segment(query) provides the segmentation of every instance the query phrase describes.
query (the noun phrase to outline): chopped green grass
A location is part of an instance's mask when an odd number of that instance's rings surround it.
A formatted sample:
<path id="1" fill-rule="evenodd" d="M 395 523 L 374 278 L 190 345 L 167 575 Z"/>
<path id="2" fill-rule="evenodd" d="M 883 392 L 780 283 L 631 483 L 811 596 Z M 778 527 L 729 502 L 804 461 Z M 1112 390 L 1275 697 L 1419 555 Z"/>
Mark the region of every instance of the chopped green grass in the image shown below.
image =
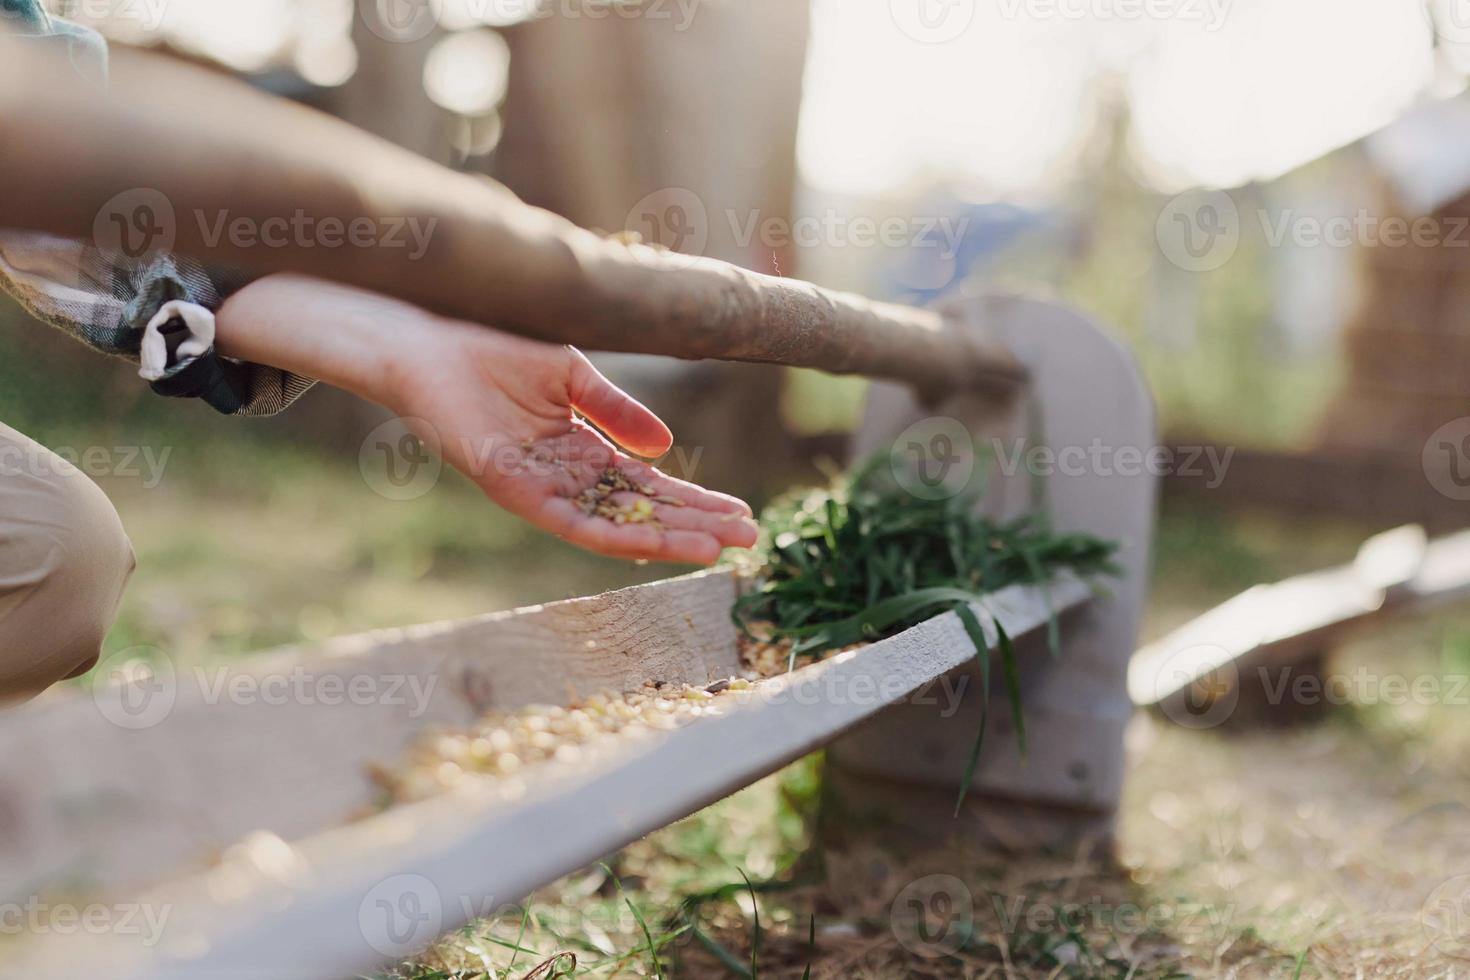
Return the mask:
<path id="1" fill-rule="evenodd" d="M 979 490 L 933 500 L 907 492 L 895 478 L 886 458 L 877 456 L 831 487 L 780 500 L 762 515 L 759 585 L 738 600 L 733 613 L 737 625 L 754 637 L 754 623 L 768 624 L 759 639 L 791 639 L 791 668 L 797 659 L 892 635 L 945 611 L 954 610 L 975 646 L 984 706 L 990 694 L 989 641 L 971 605 L 1010 585 L 1044 583 L 1061 569 L 1087 577 L 1118 573 L 1113 558 L 1117 545 L 1087 534 L 1056 532 L 1043 510 L 1009 522 L 997 522 L 978 513 Z M 1025 746 L 1018 667 L 1011 641 L 997 621 L 993 623 L 1005 687 L 1022 750 Z M 983 713 L 956 806 L 962 805 L 981 752 L 987 719 Z M 1054 655 L 1060 646 L 1055 614 L 1048 621 L 1048 638 Z"/>
<path id="2" fill-rule="evenodd" d="M 758 550 L 760 585 L 738 601 L 733 616 L 748 634 L 756 621 L 772 623 L 773 638 L 793 638 L 796 656 L 820 654 L 844 646 L 895 634 L 943 611 L 981 600 L 988 594 L 1014 584 L 1041 583 L 1063 568 L 1085 576 L 1116 573 L 1114 544 L 1086 534 L 1053 531 L 1044 512 L 999 523 L 977 513 L 976 492 L 937 500 L 920 498 L 900 488 L 881 456 L 829 487 L 780 500 L 762 514 L 763 538 Z"/>

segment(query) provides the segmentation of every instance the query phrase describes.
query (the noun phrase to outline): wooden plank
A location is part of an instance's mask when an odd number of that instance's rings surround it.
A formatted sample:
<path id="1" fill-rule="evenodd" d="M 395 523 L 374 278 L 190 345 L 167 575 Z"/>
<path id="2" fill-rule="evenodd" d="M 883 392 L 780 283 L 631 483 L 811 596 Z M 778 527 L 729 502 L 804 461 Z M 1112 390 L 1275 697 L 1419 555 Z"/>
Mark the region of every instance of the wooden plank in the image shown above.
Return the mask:
<path id="1" fill-rule="evenodd" d="M 480 913 L 494 910 L 781 767 L 974 658 L 974 650 L 956 615 L 947 612 L 897 636 L 761 684 L 752 693 L 722 697 L 725 710 L 669 732 L 615 738 L 616 747 L 574 764 L 545 763 L 515 780 L 483 779 L 455 792 L 324 833 L 295 847 L 282 843 L 264 845 L 211 872 L 140 898 L 145 908 L 172 910 L 162 941 L 151 948 L 129 935 L 43 937 L 11 959 L 18 977 L 101 975 L 159 980 L 314 980 L 373 969 L 386 958 L 401 956 Z M 1051 610 L 1066 610 L 1087 601 L 1091 590 L 1073 577 L 1062 577 L 1047 590 L 1013 586 L 975 608 L 993 642 L 995 620 L 1018 638 L 1045 627 Z"/>
<path id="2" fill-rule="evenodd" d="M 887 384 L 872 385 L 866 418 L 855 445 L 855 455 L 920 448 L 939 455 L 931 440 L 946 421 L 963 429 L 947 437 L 957 455 L 990 453 L 982 508 L 997 519 L 1015 519 L 1031 510 L 1042 493 L 1053 528 L 1119 542 L 1119 577 L 1108 580 L 1106 593 L 1060 631 L 1060 656 L 1026 657 L 1020 673 L 1031 748 L 1023 764 L 1018 731 L 1003 726 L 1010 714 L 1003 691 L 995 691 L 988 709 L 1000 724 L 986 744 L 974 783 L 976 790 L 1027 801 L 1112 813 L 1120 799 L 1125 767 L 1123 737 L 1133 710 L 1125 685 L 1128 658 L 1136 648 L 1147 583 L 1157 480 L 1145 461 L 1156 440 L 1152 399 L 1127 349 L 1084 314 L 1055 302 L 1021 296 L 981 293 L 946 300 L 945 314 L 969 331 L 1013 352 L 1031 377 L 1030 406 L 1004 405 L 972 396 L 935 406 L 918 403 L 911 393 Z M 832 747 L 828 761 L 851 773 L 929 786 L 941 800 L 952 793 L 967 750 L 944 737 L 955 723 L 922 706 L 906 706 Z M 970 698 L 959 716 L 973 726 L 984 708 L 979 698 Z M 1027 465 L 1032 451 L 1053 454 L 1034 480 Z"/>
<path id="3" fill-rule="evenodd" d="M 425 725 L 466 724 L 490 709 L 565 702 L 603 690 L 628 691 L 651 679 L 702 684 L 737 673 L 740 667 L 730 609 L 737 595 L 736 579 L 728 569 L 702 572 L 644 586 L 453 622 L 382 631 L 198 670 L 168 671 L 91 693 L 71 689 L 0 715 L 0 899 L 68 887 L 112 894 L 214 859 L 220 850 L 252 832 L 269 831 L 291 840 L 338 824 L 372 803 L 378 793 L 368 777 L 369 763 L 394 757 Z"/>
<path id="4" fill-rule="evenodd" d="M 1251 588 L 1140 650 L 1129 667 L 1129 690 L 1135 704 L 1188 714 L 1187 700 L 1194 685 L 1207 679 L 1230 687 L 1244 672 L 1269 664 L 1286 664 L 1317 653 L 1352 629 L 1391 616 L 1411 614 L 1470 597 L 1470 530 L 1425 543 L 1422 530 L 1414 526 L 1386 532 L 1366 541 L 1354 563 Z"/>

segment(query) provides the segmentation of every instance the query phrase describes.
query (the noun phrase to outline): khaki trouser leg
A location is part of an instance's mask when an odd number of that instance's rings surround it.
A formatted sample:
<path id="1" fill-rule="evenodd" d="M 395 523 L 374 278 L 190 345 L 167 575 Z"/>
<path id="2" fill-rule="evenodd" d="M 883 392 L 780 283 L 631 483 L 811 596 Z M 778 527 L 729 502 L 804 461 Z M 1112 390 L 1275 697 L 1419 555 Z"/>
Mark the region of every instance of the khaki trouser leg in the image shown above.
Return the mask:
<path id="1" fill-rule="evenodd" d="M 114 508 L 100 489 L 80 471 L 16 431 L 0 423 L 0 705 L 30 698 L 58 681 L 84 672 L 96 664 L 104 637 L 114 621 L 123 591 L 135 564 L 132 548 Z"/>

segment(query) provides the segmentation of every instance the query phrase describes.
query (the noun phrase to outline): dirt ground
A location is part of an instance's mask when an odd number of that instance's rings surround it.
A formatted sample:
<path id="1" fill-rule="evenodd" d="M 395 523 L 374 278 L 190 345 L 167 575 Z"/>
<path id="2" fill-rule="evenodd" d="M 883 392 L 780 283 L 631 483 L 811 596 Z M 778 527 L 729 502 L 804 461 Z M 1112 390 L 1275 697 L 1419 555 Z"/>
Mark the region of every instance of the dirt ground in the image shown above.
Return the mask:
<path id="1" fill-rule="evenodd" d="M 561 881 L 512 914 L 476 925 L 400 976 L 419 978 L 591 976 L 889 978 L 920 977 L 1097 978 L 1470 978 L 1470 613 L 1452 610 L 1361 635 L 1333 651 L 1324 674 L 1290 673 L 1293 724 L 1236 723 L 1192 731 L 1163 716 L 1138 715 L 1127 736 L 1130 770 L 1114 854 L 1101 859 L 1075 854 L 1018 857 L 958 850 L 901 857 L 876 845 L 838 855 L 812 846 L 821 762 L 808 760 L 629 848 L 607 863 Z M 1157 634 L 1251 583 L 1346 559 L 1360 536 L 1357 529 L 1294 527 L 1288 540 L 1274 521 L 1220 528 L 1188 516 L 1165 523 L 1148 632 Z"/>

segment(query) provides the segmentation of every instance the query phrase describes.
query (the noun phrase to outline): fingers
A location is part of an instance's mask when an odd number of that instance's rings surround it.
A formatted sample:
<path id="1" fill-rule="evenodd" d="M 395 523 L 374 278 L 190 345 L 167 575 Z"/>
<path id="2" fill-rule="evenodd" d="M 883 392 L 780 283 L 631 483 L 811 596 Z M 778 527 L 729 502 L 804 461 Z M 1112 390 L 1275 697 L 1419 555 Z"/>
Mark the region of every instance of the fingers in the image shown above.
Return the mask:
<path id="1" fill-rule="evenodd" d="M 571 543 L 613 557 L 709 565 L 717 561 L 725 545 L 713 534 L 706 531 L 663 527 L 652 524 L 618 524 L 607 519 L 585 515 L 570 501 L 563 498 L 553 498 L 547 501 L 543 510 L 544 521 L 534 521 Z"/>
<path id="2" fill-rule="evenodd" d="M 668 427 L 652 411 L 615 385 L 599 372 L 581 352 L 569 348 L 573 358 L 569 389 L 572 406 L 625 449 L 643 457 L 657 457 L 668 451 L 674 440 Z"/>
<path id="3" fill-rule="evenodd" d="M 748 517 L 754 516 L 751 507 L 741 499 L 727 494 L 709 490 L 698 485 L 669 476 L 648 463 L 638 460 L 627 460 L 621 464 L 621 468 L 629 478 L 652 488 L 656 494 L 671 497 L 682 502 L 688 506 L 711 512 L 739 514 Z"/>
<path id="4" fill-rule="evenodd" d="M 754 520 L 737 512 L 719 512 L 702 509 L 695 506 L 679 506 L 661 502 L 653 504 L 651 516 L 658 526 L 666 529 L 702 532 L 713 537 L 724 547 L 750 547 L 755 543 L 758 533 Z M 635 493 L 619 492 L 610 498 L 615 504 L 632 506 L 647 498 Z"/>

